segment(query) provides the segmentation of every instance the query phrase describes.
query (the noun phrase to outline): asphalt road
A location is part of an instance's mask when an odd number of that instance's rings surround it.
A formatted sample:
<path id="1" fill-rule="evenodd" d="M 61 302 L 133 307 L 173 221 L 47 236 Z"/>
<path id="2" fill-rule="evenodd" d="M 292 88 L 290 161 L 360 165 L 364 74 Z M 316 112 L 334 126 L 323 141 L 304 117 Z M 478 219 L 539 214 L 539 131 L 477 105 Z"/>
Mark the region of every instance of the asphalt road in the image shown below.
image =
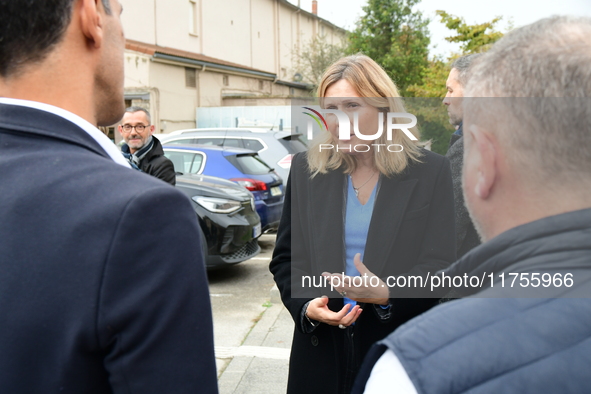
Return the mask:
<path id="1" fill-rule="evenodd" d="M 216 349 L 216 362 L 219 376 L 232 359 L 224 357 L 222 349 L 232 348 L 240 346 L 252 328 L 265 310 L 269 300 L 270 290 L 274 284 L 272 276 L 268 269 L 275 241 L 275 235 L 264 235 L 258 240 L 261 247 L 261 253 L 254 258 L 221 270 L 209 272 L 210 294 L 213 312 L 214 326 L 214 337 Z"/>

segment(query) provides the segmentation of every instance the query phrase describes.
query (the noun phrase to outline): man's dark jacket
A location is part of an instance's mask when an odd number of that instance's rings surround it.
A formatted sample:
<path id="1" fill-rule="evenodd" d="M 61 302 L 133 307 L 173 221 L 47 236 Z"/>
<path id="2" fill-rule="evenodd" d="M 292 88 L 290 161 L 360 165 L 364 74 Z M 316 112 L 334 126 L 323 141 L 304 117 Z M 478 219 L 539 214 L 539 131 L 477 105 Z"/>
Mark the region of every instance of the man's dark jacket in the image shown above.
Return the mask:
<path id="1" fill-rule="evenodd" d="M 591 386 L 591 249 L 591 208 L 545 218 L 509 230 L 473 250 L 444 272 L 450 276 L 466 274 L 485 279 L 483 288 L 467 288 L 463 290 L 469 298 L 444 303 L 401 327 L 372 350 L 359 377 L 357 389 L 361 389 L 376 356 L 387 347 L 395 353 L 419 393 L 449 394 L 454 393 L 586 393 Z M 493 272 L 494 280 L 492 287 L 490 276 Z M 504 274 L 504 284 L 498 275 Z"/>
<path id="2" fill-rule="evenodd" d="M 153 147 L 141 161 L 139 166 L 142 171 L 173 185 L 175 185 L 175 178 L 176 180 L 174 165 L 169 159 L 164 156 L 164 152 L 161 143 L 156 137 L 152 136 L 154 143 Z"/>
<path id="3" fill-rule="evenodd" d="M 197 221 L 189 200 L 177 190 L 152 177 L 115 163 L 92 137 L 73 123 L 48 112 L 13 105 L 0 105 L 0 279 L 0 393 L 216 393 L 217 389 L 210 302 Z"/>
<path id="4" fill-rule="evenodd" d="M 463 161 L 464 139 L 462 135 L 462 127 L 460 124 L 459 134 L 454 134 L 451 136 L 450 143 L 446 156 L 450 161 L 454 194 L 454 203 L 456 219 L 456 245 L 458 258 L 460 258 L 469 251 L 480 244 L 480 239 L 476 231 L 465 204 L 462 189 L 462 171 Z"/>
<path id="5" fill-rule="evenodd" d="M 156 137 L 152 136 L 152 147 L 141 160 L 139 163 L 139 168 L 146 173 L 162 180 L 174 186 L 176 181 L 176 175 L 174 166 L 172 162 L 164 156 L 164 152 L 161 143 Z M 123 144 L 121 149 L 124 154 L 129 154 L 129 147 L 127 144 Z"/>

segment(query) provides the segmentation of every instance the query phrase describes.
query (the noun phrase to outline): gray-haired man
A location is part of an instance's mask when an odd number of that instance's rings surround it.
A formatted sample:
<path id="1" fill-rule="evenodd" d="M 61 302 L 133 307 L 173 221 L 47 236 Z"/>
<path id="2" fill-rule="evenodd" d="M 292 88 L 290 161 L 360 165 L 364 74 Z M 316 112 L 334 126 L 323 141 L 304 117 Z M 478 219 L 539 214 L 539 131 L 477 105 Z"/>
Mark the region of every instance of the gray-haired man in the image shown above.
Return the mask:
<path id="1" fill-rule="evenodd" d="M 470 279 L 462 290 L 466 298 L 442 304 L 405 324 L 372 349 L 359 376 L 357 392 L 376 393 L 579 393 L 588 392 L 591 385 L 591 232 L 591 157 L 589 150 L 591 143 L 591 18 L 552 17 L 513 31 L 501 39 L 474 65 L 466 91 L 466 97 L 479 97 L 464 100 L 465 151 L 464 156 L 463 189 L 469 211 L 484 243 L 443 272 L 447 277 Z"/>
<path id="2" fill-rule="evenodd" d="M 121 148 L 123 154 L 133 167 L 173 185 L 175 185 L 175 171 L 173 163 L 165 157 L 160 141 L 152 135 L 154 131 L 154 125 L 151 125 L 151 118 L 149 112 L 141 107 L 133 106 L 127 108 L 118 129 L 125 142 Z"/>

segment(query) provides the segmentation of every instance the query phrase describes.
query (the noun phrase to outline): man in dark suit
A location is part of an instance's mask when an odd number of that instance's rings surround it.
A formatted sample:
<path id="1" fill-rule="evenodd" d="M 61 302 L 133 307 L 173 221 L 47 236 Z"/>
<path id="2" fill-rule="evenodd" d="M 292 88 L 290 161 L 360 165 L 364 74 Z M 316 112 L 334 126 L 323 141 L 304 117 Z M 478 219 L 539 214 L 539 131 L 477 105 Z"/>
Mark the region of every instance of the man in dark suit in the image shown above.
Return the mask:
<path id="1" fill-rule="evenodd" d="M 460 258 L 469 251 L 480 244 L 480 240 L 465 205 L 462 190 L 462 176 L 463 154 L 464 147 L 462 123 L 463 119 L 462 99 L 464 95 L 464 88 L 468 80 L 469 73 L 469 69 L 474 60 L 478 58 L 481 54 L 471 54 L 456 59 L 452 64 L 450 73 L 446 82 L 446 95 L 443 101 L 447 108 L 449 117 L 449 121 L 452 126 L 457 127 L 456 132 L 451 136 L 450 143 L 446 156 L 450 161 L 454 193 L 454 204 L 456 216 L 456 241 L 457 257 Z"/>
<path id="2" fill-rule="evenodd" d="M 151 125 L 151 118 L 149 113 L 146 109 L 137 106 L 133 106 L 126 109 L 121 124 L 118 129 L 125 142 L 121 148 L 123 155 L 130 163 L 135 168 L 171 184 L 175 185 L 176 176 L 173 163 L 165 156 L 162 146 L 159 140 L 153 136 L 154 129 L 154 125 Z"/>
<path id="3" fill-rule="evenodd" d="M 116 147 L 95 126 L 117 123 L 123 113 L 123 52 L 125 41 L 119 16 L 123 9 L 117 0 L 34 0 L 0 2 L 0 167 L 2 191 L 0 195 L 0 277 L 0 391 L 8 393 L 217 393 L 211 311 L 197 221 L 189 200 L 173 188 L 152 177 L 131 169 Z"/>

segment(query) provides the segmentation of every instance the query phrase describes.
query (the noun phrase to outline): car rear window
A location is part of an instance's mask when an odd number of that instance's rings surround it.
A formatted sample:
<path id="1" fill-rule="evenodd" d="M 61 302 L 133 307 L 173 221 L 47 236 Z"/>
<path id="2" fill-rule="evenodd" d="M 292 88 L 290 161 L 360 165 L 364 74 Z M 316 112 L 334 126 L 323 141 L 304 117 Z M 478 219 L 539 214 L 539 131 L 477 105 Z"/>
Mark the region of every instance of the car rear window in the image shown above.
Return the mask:
<path id="1" fill-rule="evenodd" d="M 244 147 L 247 149 L 253 150 L 257 152 L 264 148 L 263 144 L 261 144 L 261 142 L 257 140 L 252 140 L 247 138 L 241 141 L 244 143 Z"/>
<path id="2" fill-rule="evenodd" d="M 226 147 L 234 147 L 243 148 L 243 145 L 241 140 L 236 138 L 226 138 L 223 143 L 223 146 Z"/>
<path id="3" fill-rule="evenodd" d="M 223 146 L 223 138 L 196 138 L 195 140 L 197 144 L 204 145 Z"/>
<path id="4" fill-rule="evenodd" d="M 272 169 L 257 155 L 242 154 L 244 155 L 236 155 L 226 156 L 226 159 L 229 161 L 238 169 L 243 173 L 248 174 L 257 175 L 268 174 Z"/>
<path id="5" fill-rule="evenodd" d="M 290 135 L 283 138 L 279 138 L 280 143 L 287 149 L 289 153 L 293 154 L 306 151 L 307 149 L 306 144 L 300 139 L 300 135 L 298 134 L 296 135 Z"/>

